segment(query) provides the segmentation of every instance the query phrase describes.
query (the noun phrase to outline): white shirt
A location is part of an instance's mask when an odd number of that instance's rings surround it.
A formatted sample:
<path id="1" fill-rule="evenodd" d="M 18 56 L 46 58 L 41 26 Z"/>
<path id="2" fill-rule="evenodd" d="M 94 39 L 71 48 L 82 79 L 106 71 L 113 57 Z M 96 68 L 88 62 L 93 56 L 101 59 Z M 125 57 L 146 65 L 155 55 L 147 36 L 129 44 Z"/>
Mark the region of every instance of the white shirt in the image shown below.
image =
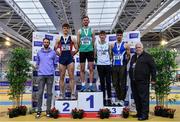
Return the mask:
<path id="1" fill-rule="evenodd" d="M 110 65 L 111 64 L 110 60 L 109 51 L 109 46 L 108 42 L 103 43 L 103 45 L 100 41 L 96 41 L 95 48 L 96 48 L 97 58 L 97 65 Z"/>

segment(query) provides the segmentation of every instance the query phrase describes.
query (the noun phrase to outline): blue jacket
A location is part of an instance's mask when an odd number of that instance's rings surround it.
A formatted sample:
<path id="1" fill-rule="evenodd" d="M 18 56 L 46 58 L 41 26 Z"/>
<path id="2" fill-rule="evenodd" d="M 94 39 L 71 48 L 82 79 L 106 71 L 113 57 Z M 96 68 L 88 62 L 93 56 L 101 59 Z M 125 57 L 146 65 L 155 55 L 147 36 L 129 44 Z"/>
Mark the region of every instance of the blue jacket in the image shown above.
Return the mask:
<path id="1" fill-rule="evenodd" d="M 39 52 L 38 50 L 37 57 L 37 63 L 36 61 L 38 68 L 38 76 L 43 76 L 54 75 L 55 69 L 57 63 L 56 62 L 56 55 L 55 51 L 50 48 L 46 51 L 45 51 L 43 47 Z"/>

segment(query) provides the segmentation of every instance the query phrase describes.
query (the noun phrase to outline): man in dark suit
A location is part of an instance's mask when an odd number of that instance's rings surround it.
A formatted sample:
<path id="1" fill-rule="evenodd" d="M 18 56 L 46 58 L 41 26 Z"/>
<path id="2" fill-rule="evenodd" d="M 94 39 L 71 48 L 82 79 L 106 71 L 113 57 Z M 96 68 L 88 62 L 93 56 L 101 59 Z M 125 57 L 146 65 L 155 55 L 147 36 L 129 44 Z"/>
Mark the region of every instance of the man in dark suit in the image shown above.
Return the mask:
<path id="1" fill-rule="evenodd" d="M 143 50 L 143 46 L 141 42 L 140 42 L 136 44 L 135 49 L 136 47 L 136 52 L 132 57 L 130 64 L 129 74 L 131 81 L 131 87 L 133 96 L 135 101 L 137 113 L 138 120 L 146 120 L 148 119 L 149 107 L 149 88 L 150 80 L 152 84 L 155 84 L 156 72 L 155 64 L 153 59 L 152 56 L 147 53 Z"/>

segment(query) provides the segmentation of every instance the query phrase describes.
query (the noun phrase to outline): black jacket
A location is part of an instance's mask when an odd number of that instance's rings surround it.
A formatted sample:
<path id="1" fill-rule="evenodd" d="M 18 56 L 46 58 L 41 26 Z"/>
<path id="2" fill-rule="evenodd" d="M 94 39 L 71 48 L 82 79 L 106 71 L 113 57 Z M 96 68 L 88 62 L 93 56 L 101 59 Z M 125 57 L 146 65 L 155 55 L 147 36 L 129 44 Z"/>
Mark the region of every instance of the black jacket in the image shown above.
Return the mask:
<path id="1" fill-rule="evenodd" d="M 131 81 L 134 80 L 132 81 L 137 81 L 141 82 L 140 81 L 145 83 L 149 83 L 150 79 L 150 75 L 151 76 L 151 80 L 153 81 L 157 80 L 155 79 L 156 77 L 156 69 L 154 61 L 152 57 L 152 56 L 147 53 L 143 51 L 143 52 L 137 59 L 137 54 L 133 55 L 130 62 L 129 74 Z"/>

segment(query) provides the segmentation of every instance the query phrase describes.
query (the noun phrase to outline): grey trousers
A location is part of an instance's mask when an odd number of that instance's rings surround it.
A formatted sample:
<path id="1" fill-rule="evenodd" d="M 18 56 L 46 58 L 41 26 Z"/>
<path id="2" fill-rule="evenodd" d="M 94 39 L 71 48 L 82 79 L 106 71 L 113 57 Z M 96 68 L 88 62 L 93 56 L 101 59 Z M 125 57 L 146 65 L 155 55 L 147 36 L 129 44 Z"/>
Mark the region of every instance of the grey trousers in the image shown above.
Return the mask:
<path id="1" fill-rule="evenodd" d="M 38 106 L 37 104 L 38 108 L 38 111 L 41 112 L 42 110 L 41 106 L 42 108 L 42 104 L 44 89 L 46 83 L 47 93 L 47 107 L 46 111 L 50 111 L 51 107 L 52 95 L 52 90 L 54 78 L 54 76 L 39 76 L 38 79 Z"/>

